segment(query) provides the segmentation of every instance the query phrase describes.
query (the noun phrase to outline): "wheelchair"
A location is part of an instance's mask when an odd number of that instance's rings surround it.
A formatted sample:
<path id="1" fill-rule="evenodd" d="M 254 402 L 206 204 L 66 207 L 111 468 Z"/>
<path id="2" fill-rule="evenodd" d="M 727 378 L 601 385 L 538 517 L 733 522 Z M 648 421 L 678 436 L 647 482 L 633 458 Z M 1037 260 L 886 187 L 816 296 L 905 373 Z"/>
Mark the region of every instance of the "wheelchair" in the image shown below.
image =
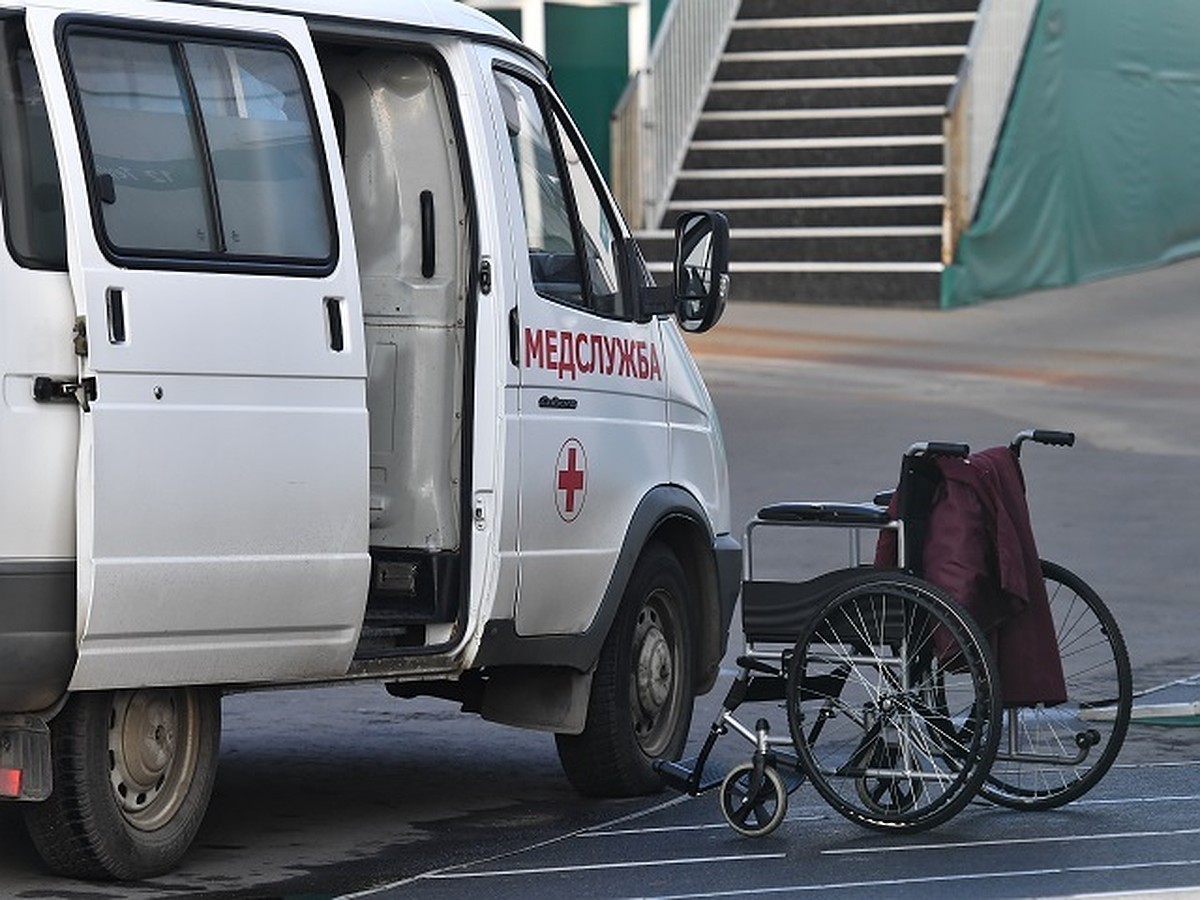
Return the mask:
<path id="1" fill-rule="evenodd" d="M 880 831 L 915 832 L 945 823 L 976 797 L 1019 810 L 1051 809 L 1081 797 L 1104 776 L 1120 751 L 1132 707 L 1132 681 L 1127 652 L 1116 621 L 1095 591 L 1071 570 L 1039 559 L 1066 691 L 1066 702 L 1005 704 L 994 640 L 953 596 L 922 577 L 922 553 L 939 484 L 938 457 L 970 458 L 967 444 L 921 441 L 904 452 L 898 486 L 866 503 L 786 501 L 763 507 L 745 529 L 741 604 L 745 651 L 737 660 L 738 670 L 698 755 L 691 761 L 659 763 L 658 770 L 667 785 L 694 796 L 718 787 L 721 810 L 730 827 L 747 836 L 767 836 L 785 819 L 789 795 L 807 780 L 828 804 L 850 821 Z M 850 531 L 850 564 L 802 582 L 756 578 L 753 545 L 761 530 L 778 528 L 832 528 Z M 720 775 L 709 762 L 717 740 L 732 731 L 754 746 L 751 759 Z M 769 702 L 786 708 L 788 735 L 774 736 L 765 717 L 747 727 L 734 713 L 748 702 Z M 862 564 L 862 533 L 894 534 L 896 566 Z M 1017 467 L 1023 442 L 1071 447 L 1072 432 L 1025 430 L 1007 446 Z"/>

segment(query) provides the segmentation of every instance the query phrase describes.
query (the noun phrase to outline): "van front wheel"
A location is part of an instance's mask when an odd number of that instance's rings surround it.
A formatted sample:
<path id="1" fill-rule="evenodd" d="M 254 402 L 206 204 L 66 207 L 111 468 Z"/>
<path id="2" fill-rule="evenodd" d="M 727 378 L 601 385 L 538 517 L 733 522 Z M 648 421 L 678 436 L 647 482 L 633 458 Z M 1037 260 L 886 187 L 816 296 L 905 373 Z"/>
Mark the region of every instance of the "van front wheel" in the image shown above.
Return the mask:
<path id="1" fill-rule="evenodd" d="M 693 644 L 686 600 L 686 578 L 677 557 L 664 545 L 654 544 L 646 548 L 635 567 L 615 619 L 601 651 L 592 683 L 585 729 L 579 735 L 556 735 L 559 757 L 571 785 L 585 795 L 614 797 L 644 795 L 661 789 L 663 783 L 652 767 L 656 760 L 678 758 L 686 741 L 693 707 Z"/>
<path id="2" fill-rule="evenodd" d="M 144 879 L 174 868 L 194 838 L 206 810 L 215 777 L 220 735 L 220 697 L 214 689 L 183 688 L 77 693 L 51 723 L 54 785 L 49 800 L 27 806 L 24 816 L 31 839 L 48 866 L 60 875 L 95 879 Z"/>

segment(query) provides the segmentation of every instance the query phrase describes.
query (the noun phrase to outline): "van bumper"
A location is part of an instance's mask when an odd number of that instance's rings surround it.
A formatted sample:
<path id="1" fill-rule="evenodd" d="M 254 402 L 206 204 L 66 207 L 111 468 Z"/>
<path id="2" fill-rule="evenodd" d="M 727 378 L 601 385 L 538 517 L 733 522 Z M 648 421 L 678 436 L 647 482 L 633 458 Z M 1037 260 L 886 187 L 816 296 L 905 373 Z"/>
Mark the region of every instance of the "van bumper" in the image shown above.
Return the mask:
<path id="1" fill-rule="evenodd" d="M 0 562 L 0 668 L 0 713 L 23 713 L 46 709 L 54 705 L 67 688 L 76 660 L 75 621 L 75 565 L 73 561 L 43 561 L 10 560 Z"/>

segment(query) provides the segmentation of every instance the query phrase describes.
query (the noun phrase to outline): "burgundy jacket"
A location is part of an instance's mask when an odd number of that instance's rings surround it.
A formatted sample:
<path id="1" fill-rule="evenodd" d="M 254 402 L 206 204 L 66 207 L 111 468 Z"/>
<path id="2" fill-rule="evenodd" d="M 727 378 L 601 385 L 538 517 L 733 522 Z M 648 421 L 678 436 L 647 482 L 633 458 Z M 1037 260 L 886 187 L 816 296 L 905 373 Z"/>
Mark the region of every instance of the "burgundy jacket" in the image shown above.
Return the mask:
<path id="1" fill-rule="evenodd" d="M 1006 707 L 1065 702 L 1066 690 L 1054 627 L 1028 511 L 1024 482 L 1017 457 L 1005 446 L 974 453 L 967 458 L 936 457 L 942 480 L 935 494 L 922 556 L 922 576 L 958 599 L 989 636 L 999 666 L 1003 700 Z M 896 565 L 894 533 L 883 532 L 876 554 L 876 565 Z"/>

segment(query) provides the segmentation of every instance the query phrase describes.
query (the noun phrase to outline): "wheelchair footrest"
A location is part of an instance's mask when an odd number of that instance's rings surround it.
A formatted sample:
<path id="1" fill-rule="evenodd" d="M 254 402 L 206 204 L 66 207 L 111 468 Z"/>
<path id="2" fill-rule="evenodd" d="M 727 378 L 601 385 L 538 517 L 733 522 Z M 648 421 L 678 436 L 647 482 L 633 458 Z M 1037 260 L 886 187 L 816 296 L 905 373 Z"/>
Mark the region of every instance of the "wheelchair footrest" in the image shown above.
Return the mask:
<path id="1" fill-rule="evenodd" d="M 667 786 L 682 793 L 700 794 L 720 785 L 726 773 L 710 760 L 703 772 L 697 773 L 695 769 L 696 759 L 675 761 L 658 761 L 653 766 Z"/>

